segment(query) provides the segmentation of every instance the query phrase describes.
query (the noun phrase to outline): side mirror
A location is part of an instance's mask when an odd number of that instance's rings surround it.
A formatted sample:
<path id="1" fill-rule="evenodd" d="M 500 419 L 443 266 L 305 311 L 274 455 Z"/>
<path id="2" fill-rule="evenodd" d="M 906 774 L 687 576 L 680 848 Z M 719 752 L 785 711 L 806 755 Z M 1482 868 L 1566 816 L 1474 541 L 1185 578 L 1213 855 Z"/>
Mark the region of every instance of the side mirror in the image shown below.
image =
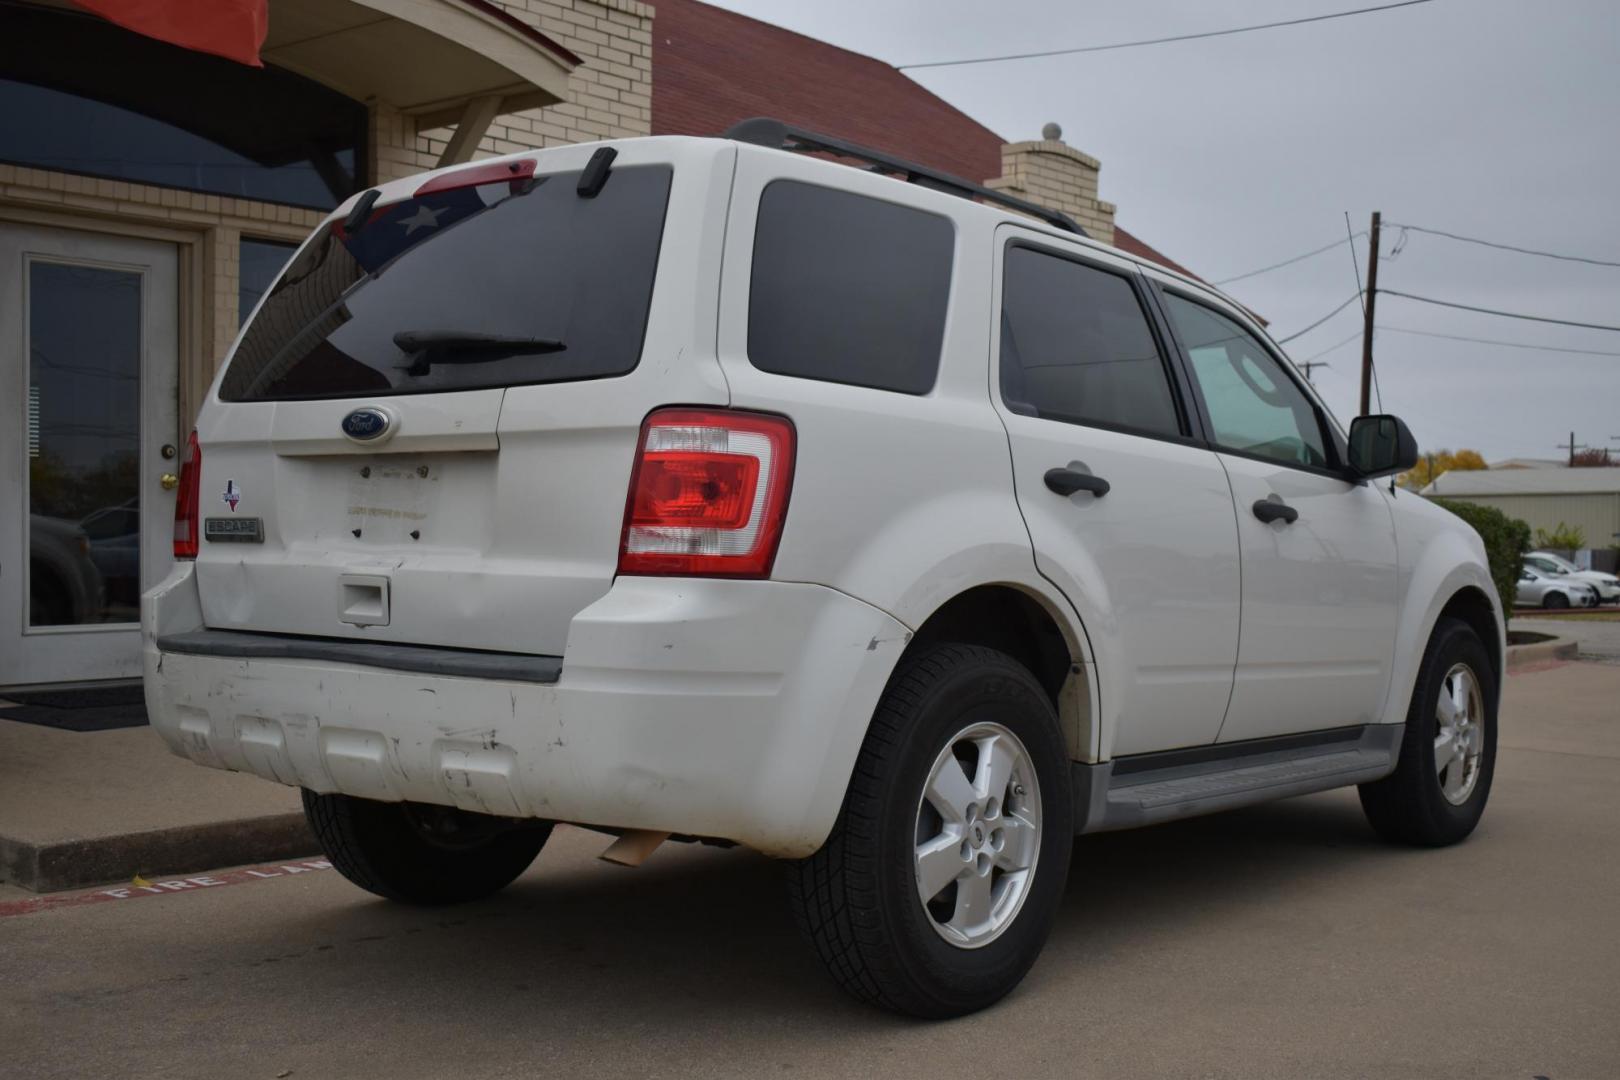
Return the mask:
<path id="1" fill-rule="evenodd" d="M 1370 479 L 1389 475 L 1410 469 L 1418 462 L 1417 442 L 1405 423 L 1394 415 L 1368 415 L 1355 418 L 1351 423 L 1348 440 L 1349 466 L 1361 477 Z"/>

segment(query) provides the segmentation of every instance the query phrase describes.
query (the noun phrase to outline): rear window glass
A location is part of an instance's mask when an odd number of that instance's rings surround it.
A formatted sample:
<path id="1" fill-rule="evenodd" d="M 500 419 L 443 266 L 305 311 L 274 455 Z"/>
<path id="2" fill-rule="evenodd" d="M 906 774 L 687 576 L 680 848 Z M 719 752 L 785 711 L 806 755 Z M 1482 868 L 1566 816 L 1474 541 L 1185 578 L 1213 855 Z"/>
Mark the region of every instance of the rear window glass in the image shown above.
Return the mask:
<path id="1" fill-rule="evenodd" d="M 1132 284 L 1121 275 L 1024 247 L 1010 246 L 1005 255 L 1000 362 L 1002 398 L 1013 411 L 1049 419 L 1173 437 L 1183 433 L 1167 370 Z"/>
<path id="2" fill-rule="evenodd" d="M 335 221 L 299 253 L 253 318 L 222 382 L 220 394 L 227 401 L 291 400 L 463 390 L 622 375 L 637 366 L 645 330 L 671 177 L 668 166 L 616 167 L 595 199 L 576 194 L 577 172 L 450 189 L 382 207 L 352 236 Z"/>
<path id="3" fill-rule="evenodd" d="M 768 184 L 761 197 L 753 256 L 748 329 L 748 356 L 755 367 L 772 373 L 916 394 L 928 393 L 935 383 L 940 358 L 953 257 L 954 231 L 948 218 L 846 192 L 789 181 Z"/>

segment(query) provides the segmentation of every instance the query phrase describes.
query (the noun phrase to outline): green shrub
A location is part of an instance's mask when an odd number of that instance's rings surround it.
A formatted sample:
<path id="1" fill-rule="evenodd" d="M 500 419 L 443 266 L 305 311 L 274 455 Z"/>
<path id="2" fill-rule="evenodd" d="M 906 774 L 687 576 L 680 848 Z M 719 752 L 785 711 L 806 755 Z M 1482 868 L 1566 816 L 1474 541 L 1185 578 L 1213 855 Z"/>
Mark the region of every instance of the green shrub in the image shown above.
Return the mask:
<path id="1" fill-rule="evenodd" d="M 1531 548 L 1531 529 L 1524 521 L 1509 517 L 1498 509 L 1453 499 L 1433 499 L 1434 503 L 1453 513 L 1473 527 L 1483 540 L 1492 578 L 1496 586 L 1504 611 L 1511 611 L 1524 556 Z"/>
<path id="2" fill-rule="evenodd" d="M 1561 520 L 1556 527 L 1550 530 L 1537 529 L 1535 535 L 1535 543 L 1538 549 L 1568 550 L 1577 550 L 1585 547 L 1585 538 L 1583 529 L 1578 526 L 1569 526 Z"/>

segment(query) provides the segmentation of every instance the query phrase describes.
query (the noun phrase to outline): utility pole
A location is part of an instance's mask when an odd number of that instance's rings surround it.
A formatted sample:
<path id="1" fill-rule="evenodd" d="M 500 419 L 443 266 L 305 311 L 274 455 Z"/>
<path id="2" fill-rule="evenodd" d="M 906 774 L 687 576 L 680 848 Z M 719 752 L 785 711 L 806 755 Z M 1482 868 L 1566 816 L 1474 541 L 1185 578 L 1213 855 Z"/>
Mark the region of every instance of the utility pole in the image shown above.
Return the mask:
<path id="1" fill-rule="evenodd" d="M 1588 449 L 1587 444 L 1577 444 L 1575 440 L 1575 433 L 1571 430 L 1568 444 L 1559 444 L 1559 449 L 1567 449 L 1568 453 L 1568 463 L 1569 467 L 1574 467 L 1576 450 Z"/>
<path id="2" fill-rule="evenodd" d="M 1360 415 L 1370 414 L 1370 395 L 1373 359 L 1373 335 L 1380 236 L 1381 212 L 1373 211 L 1371 219 L 1369 242 L 1369 261 L 1364 309 L 1364 335 L 1362 355 L 1360 394 Z"/>
<path id="3" fill-rule="evenodd" d="M 1303 369 L 1303 373 L 1307 380 L 1314 385 L 1314 381 L 1312 377 L 1312 371 L 1317 367 L 1325 368 L 1331 366 L 1328 362 L 1306 360 L 1298 365 Z"/>

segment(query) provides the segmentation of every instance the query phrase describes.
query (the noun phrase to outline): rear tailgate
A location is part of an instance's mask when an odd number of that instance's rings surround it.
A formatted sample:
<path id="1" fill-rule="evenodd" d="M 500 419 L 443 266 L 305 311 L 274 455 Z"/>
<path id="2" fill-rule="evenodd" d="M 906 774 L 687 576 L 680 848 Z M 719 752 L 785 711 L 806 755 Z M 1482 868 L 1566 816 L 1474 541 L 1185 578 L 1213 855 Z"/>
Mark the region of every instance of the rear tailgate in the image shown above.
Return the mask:
<path id="1" fill-rule="evenodd" d="M 436 173 L 487 180 L 474 186 L 450 180 L 422 194 L 423 177 L 386 185 L 368 222 L 351 234 L 336 221 L 304 247 L 249 324 L 199 420 L 204 528 L 197 569 L 205 623 L 217 628 L 561 655 L 572 616 L 607 591 L 615 571 L 625 498 L 641 420 L 652 408 L 669 403 L 725 404 L 728 398 L 713 347 L 719 250 L 734 153 L 723 143 L 662 138 L 621 143 L 606 184 L 593 198 L 579 195 L 575 183 L 594 147 L 567 147 L 527 156 L 508 180 L 505 160 Z"/>

